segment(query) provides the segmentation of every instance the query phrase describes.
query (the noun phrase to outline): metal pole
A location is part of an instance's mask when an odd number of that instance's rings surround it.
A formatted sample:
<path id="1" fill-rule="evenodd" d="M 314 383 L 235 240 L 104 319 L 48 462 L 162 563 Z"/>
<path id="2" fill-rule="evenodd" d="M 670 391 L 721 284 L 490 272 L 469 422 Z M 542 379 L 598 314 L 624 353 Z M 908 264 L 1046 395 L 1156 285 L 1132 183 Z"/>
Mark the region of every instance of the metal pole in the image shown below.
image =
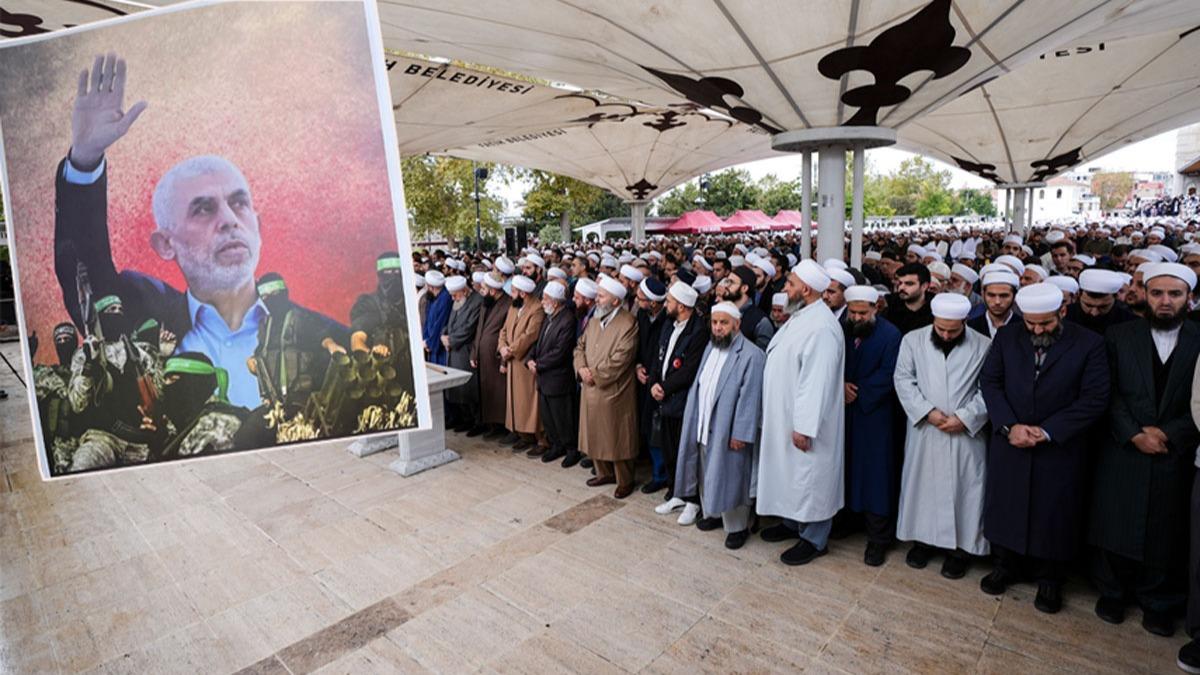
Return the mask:
<path id="1" fill-rule="evenodd" d="M 472 169 L 474 180 L 474 196 L 476 215 L 476 251 L 482 251 L 481 232 L 481 216 L 479 186 L 479 174 L 476 166 L 476 162 L 472 160 Z"/>
<path id="2" fill-rule="evenodd" d="M 818 189 L 819 193 L 818 214 L 819 233 L 815 258 L 818 262 L 833 258 L 843 260 L 844 254 L 846 145 L 823 145 L 819 151 L 818 164 Z"/>
<path id="3" fill-rule="evenodd" d="M 1023 236 L 1027 236 L 1032 231 L 1033 221 L 1034 223 L 1033 213 L 1035 202 L 1035 188 L 1029 188 L 1029 202 L 1027 214 L 1027 222 L 1025 223 Z"/>
<path id="4" fill-rule="evenodd" d="M 861 270 L 863 253 L 864 217 L 864 191 L 865 151 L 862 145 L 854 146 L 853 169 L 852 232 L 850 254 L 850 266 Z"/>
<path id="5" fill-rule="evenodd" d="M 802 194 L 801 217 L 801 259 L 811 259 L 811 218 L 812 162 L 812 151 L 805 151 L 802 155 Z"/>

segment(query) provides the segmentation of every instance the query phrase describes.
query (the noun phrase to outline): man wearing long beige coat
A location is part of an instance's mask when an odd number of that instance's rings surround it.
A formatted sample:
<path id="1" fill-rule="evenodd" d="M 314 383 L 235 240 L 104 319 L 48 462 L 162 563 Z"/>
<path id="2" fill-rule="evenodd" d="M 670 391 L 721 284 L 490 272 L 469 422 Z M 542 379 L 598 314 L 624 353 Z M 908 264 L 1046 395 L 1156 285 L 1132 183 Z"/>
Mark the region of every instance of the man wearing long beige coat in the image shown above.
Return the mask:
<path id="1" fill-rule="evenodd" d="M 621 306 L 627 289 L 612 277 L 601 275 L 593 316 L 578 341 L 574 354 L 574 366 L 582 384 L 580 410 L 579 449 L 593 460 L 598 474 L 586 483 L 593 487 L 616 483 L 615 498 L 623 499 L 634 490 L 634 461 L 638 454 L 636 377 L 637 323 L 633 315 Z"/>
<path id="2" fill-rule="evenodd" d="M 527 450 L 535 446 L 540 430 L 536 384 L 536 375 L 525 367 L 526 357 L 538 338 L 545 315 L 540 305 L 530 299 L 536 284 L 527 277 L 519 275 L 513 278 L 511 294 L 513 299 L 499 337 L 499 349 L 503 370 L 507 375 L 506 427 L 520 438 L 513 447 L 514 452 Z"/>

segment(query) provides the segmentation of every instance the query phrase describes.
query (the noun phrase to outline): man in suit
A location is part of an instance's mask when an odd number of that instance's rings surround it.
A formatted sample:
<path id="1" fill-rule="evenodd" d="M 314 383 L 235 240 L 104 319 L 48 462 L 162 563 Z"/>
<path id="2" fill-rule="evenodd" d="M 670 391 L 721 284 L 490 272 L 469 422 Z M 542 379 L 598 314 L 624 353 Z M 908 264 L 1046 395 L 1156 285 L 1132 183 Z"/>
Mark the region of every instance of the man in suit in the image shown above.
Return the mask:
<path id="1" fill-rule="evenodd" d="M 528 356 L 527 368 L 536 374 L 539 409 L 549 448 L 542 456 L 542 461 L 548 463 L 577 452 L 578 428 L 578 406 L 576 380 L 573 365 L 573 355 L 576 344 L 574 303 L 567 300 L 565 284 L 559 281 L 549 281 L 543 290 L 541 305 L 546 317 L 542 325 L 538 339 Z"/>
<path id="2" fill-rule="evenodd" d="M 1063 293 L 1054 285 L 1039 282 L 1021 289 L 1015 296 L 1023 317 L 998 331 L 981 372 L 980 383 L 991 423 L 985 487 L 984 533 L 997 557 L 994 570 L 980 582 L 983 592 L 993 595 L 1002 595 L 1010 584 L 1031 576 L 1039 585 L 1034 607 L 1049 614 L 1061 609 L 1061 589 L 1067 566 L 1078 554 L 1083 521 L 1092 437 L 1088 433 L 1104 414 L 1108 405 L 1109 375 L 1102 337 L 1064 320 Z"/>
<path id="3" fill-rule="evenodd" d="M 483 303 L 482 298 L 473 290 L 465 277 L 456 275 L 446 279 L 446 289 L 452 300 L 451 310 L 441 337 L 442 345 L 448 351 L 447 362 L 448 367 L 471 372 L 470 350 L 474 342 Z M 467 432 L 478 423 L 479 384 L 477 374 L 473 374 L 472 378 L 465 383 L 446 392 L 447 416 L 455 432 Z"/>
<path id="4" fill-rule="evenodd" d="M 981 288 L 986 310 L 968 320 L 967 326 L 990 338 L 994 338 L 998 330 L 1011 322 L 1017 314 L 1014 308 L 1014 298 L 1020 283 L 1018 276 L 1012 272 L 1001 270 L 988 272 L 982 277 Z"/>
<path id="5" fill-rule="evenodd" d="M 1100 446 L 1095 470 L 1089 538 L 1098 550 L 1092 577 L 1100 593 L 1095 613 L 1110 623 L 1121 623 L 1130 596 L 1143 608 L 1143 628 L 1152 633 L 1168 637 L 1175 632 L 1175 616 L 1184 608 L 1189 496 L 1192 480 L 1194 454 L 1200 435 L 1191 417 L 1189 384 L 1200 349 L 1200 327 L 1184 319 L 1196 275 L 1185 266 L 1174 263 L 1160 263 L 1144 271 L 1150 317 L 1110 326 L 1106 338 L 1112 381 L 1109 438 Z"/>
<path id="6" fill-rule="evenodd" d="M 639 283 L 636 293 L 638 332 L 638 345 L 637 362 L 639 429 L 642 446 L 650 454 L 652 466 L 652 479 L 640 488 L 643 493 L 651 494 L 665 488 L 670 482 L 666 472 L 662 448 L 651 442 L 652 413 L 659 405 L 650 395 L 650 371 L 657 356 L 661 332 L 667 321 L 667 314 L 664 309 L 667 291 L 662 282 L 650 276 Z"/>

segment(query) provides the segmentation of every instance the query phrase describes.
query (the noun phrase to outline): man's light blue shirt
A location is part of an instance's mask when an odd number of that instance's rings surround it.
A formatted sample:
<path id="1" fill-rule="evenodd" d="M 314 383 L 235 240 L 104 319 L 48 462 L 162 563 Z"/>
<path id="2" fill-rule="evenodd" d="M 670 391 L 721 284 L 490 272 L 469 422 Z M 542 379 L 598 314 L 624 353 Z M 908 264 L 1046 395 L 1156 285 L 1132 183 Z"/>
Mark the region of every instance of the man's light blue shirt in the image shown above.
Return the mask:
<path id="1" fill-rule="evenodd" d="M 258 340 L 257 334 L 260 322 L 270 314 L 260 299 L 247 312 L 239 329 L 232 332 L 216 308 L 195 298 L 189 290 L 187 294 L 188 310 L 193 326 L 180 340 L 176 352 L 193 351 L 205 354 L 217 366 L 225 369 L 229 376 L 228 398 L 233 405 L 254 409 L 262 404 L 257 379 L 247 368 L 247 359 L 253 356 Z"/>

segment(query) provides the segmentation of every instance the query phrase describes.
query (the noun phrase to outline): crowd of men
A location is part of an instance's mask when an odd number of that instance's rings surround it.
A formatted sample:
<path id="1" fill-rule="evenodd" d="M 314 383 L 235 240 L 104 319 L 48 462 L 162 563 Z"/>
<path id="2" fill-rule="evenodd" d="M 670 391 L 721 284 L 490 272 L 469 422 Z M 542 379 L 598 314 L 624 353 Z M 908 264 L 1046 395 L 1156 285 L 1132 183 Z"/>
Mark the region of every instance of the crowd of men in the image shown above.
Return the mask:
<path id="1" fill-rule="evenodd" d="M 802 566 L 827 553 L 830 540 L 866 530 L 865 565 L 881 566 L 897 542 L 907 542 L 906 564 L 919 569 L 940 557 L 943 577 L 960 580 L 973 565 L 991 563 L 980 590 L 998 596 L 1014 583 L 1036 583 L 1036 609 L 1053 614 L 1062 607 L 1064 582 L 1074 574 L 1088 579 L 1100 593 L 1094 612 L 1106 622 L 1121 623 L 1129 606 L 1138 605 L 1147 632 L 1170 637 L 1186 608 L 1188 634 L 1200 636 L 1200 520 L 1189 517 L 1200 504 L 1196 478 L 1200 392 L 1196 283 L 1200 265 L 1200 224 L 1173 218 L 1039 227 L 1022 237 L 999 227 L 869 232 L 861 268 L 804 257 L 795 233 L 706 236 L 528 248 L 513 257 L 439 251 L 414 253 L 427 358 L 474 373 L 470 382 L 448 393 L 447 422 L 455 431 L 496 440 L 541 461 L 591 469 L 588 486 L 614 485 L 617 500 L 640 490 L 663 495 L 657 513 L 703 530 L 724 530 L 726 547 L 739 549 L 755 531 L 766 541 L 787 543 L 780 561 Z M 1179 667 L 1200 673 L 1200 640 L 1180 650 Z"/>

